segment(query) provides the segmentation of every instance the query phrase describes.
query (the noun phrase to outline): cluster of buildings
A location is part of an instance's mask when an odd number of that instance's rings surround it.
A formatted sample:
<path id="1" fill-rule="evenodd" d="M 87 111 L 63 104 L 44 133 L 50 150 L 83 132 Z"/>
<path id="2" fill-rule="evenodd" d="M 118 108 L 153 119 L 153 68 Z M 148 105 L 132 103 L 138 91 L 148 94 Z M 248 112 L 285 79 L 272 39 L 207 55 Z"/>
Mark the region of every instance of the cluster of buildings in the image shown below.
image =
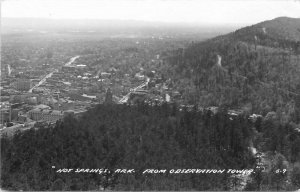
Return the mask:
<path id="1" fill-rule="evenodd" d="M 46 70 L 47 73 L 39 73 L 39 69 L 37 69 L 38 73 L 28 73 L 25 68 L 22 72 L 18 70 L 13 71 L 2 68 L 1 79 L 4 81 L 1 81 L 0 123 L 1 132 L 9 132 L 12 130 L 22 129 L 23 130 L 33 127 L 41 122 L 44 122 L 49 125 L 54 123 L 58 120 L 63 118 L 66 115 L 73 115 L 77 116 L 83 113 L 95 103 L 90 99 L 84 100 L 80 99 L 71 99 L 67 94 L 65 95 L 60 92 L 60 89 L 65 89 L 63 85 L 68 86 L 68 84 L 63 84 L 62 86 L 58 86 L 59 80 L 55 81 L 55 79 L 61 77 L 59 72 L 56 73 L 57 70 Z M 54 78 L 50 78 L 52 74 Z M 31 71 L 33 69 L 27 69 Z"/>
<path id="2" fill-rule="evenodd" d="M 128 46 L 128 42 L 114 41 L 120 48 L 96 49 L 93 50 L 100 52 L 96 55 L 79 55 L 69 59 L 66 64 L 56 61 L 50 62 L 48 61 L 43 64 L 35 65 L 31 65 L 29 60 L 24 61 L 21 66 L 16 64 L 13 68 L 8 64 L 1 66 L 1 103 L 0 129 L 5 129 L 19 127 L 26 129 L 42 122 L 49 124 L 53 123 L 67 115 L 72 115 L 79 116 L 89 109 L 97 104 L 104 103 L 112 103 L 123 104 L 121 103 L 135 104 L 142 101 L 151 104 L 160 104 L 164 102 L 169 102 L 173 100 L 180 100 L 180 94 L 176 91 L 172 89 L 171 83 L 166 80 L 157 72 L 149 70 L 149 66 L 154 66 L 162 61 L 160 56 L 149 47 L 150 44 L 146 42 L 133 43 L 134 48 Z M 144 70 L 143 66 L 148 66 L 148 68 Z M 112 42 L 109 42 L 109 46 L 112 46 Z M 163 47 L 163 43 L 161 43 L 161 50 Z"/>

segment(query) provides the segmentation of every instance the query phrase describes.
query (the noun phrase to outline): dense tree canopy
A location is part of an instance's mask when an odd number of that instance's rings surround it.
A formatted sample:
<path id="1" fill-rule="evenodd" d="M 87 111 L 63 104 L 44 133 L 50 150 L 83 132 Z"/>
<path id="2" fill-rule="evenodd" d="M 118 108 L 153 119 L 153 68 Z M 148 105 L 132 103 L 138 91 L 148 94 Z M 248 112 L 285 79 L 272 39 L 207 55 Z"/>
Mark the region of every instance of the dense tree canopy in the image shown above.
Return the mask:
<path id="1" fill-rule="evenodd" d="M 174 105 L 150 106 L 142 104 L 138 106 L 114 105 L 100 105 L 88 112 L 79 120 L 70 116 L 57 123 L 55 127 L 27 131 L 23 133 L 18 133 L 12 138 L 2 138 L 2 188 L 16 190 L 53 190 L 57 189 L 74 190 L 93 190 L 102 187 L 109 187 L 113 189 L 149 190 L 162 189 L 160 190 L 191 189 L 200 190 L 217 189 L 221 190 L 225 188 L 229 175 L 196 175 L 190 174 L 176 175 L 141 175 L 141 171 L 148 168 L 159 169 L 194 168 L 219 169 L 234 168 L 239 169 L 251 167 L 252 158 L 247 148 L 247 143 L 251 134 L 249 127 L 250 123 L 247 119 L 241 116 L 230 120 L 227 114 L 222 112 L 215 115 L 208 111 L 202 112 L 190 111 L 178 111 Z M 121 168 L 136 169 L 136 174 L 116 175 L 64 173 L 54 172 L 59 168 L 105 168 L 112 169 Z"/>
<path id="2" fill-rule="evenodd" d="M 232 179 L 231 174 L 153 174 L 143 175 L 142 171 L 146 169 L 184 169 L 189 168 L 212 169 L 247 169 L 254 168 L 256 162 L 248 149 L 249 144 L 254 136 L 253 126 L 260 127 L 264 131 L 260 132 L 267 142 L 263 146 L 264 150 L 269 150 L 281 152 L 287 156 L 291 150 L 290 161 L 299 161 L 299 151 L 296 146 L 299 141 L 299 136 L 295 136 L 279 126 L 274 132 L 268 129 L 274 126 L 272 122 L 264 121 L 255 125 L 245 116 L 238 116 L 230 117 L 225 110 L 215 114 L 209 111 L 179 111 L 175 105 L 150 106 L 142 104 L 137 106 L 117 105 L 100 105 L 90 110 L 80 119 L 69 116 L 62 121 L 57 122 L 56 126 L 52 128 L 44 128 L 17 133 L 13 138 L 1 138 L 1 156 L 2 170 L 1 185 L 3 189 L 16 190 L 96 190 L 103 188 L 126 190 L 227 190 Z M 112 172 L 103 174 L 93 173 L 59 173 L 55 171 L 63 168 L 72 169 L 89 169 L 105 168 L 111 170 L 120 168 L 135 169 L 135 174 L 116 174 Z M 257 145 L 262 144 L 256 138 Z"/>

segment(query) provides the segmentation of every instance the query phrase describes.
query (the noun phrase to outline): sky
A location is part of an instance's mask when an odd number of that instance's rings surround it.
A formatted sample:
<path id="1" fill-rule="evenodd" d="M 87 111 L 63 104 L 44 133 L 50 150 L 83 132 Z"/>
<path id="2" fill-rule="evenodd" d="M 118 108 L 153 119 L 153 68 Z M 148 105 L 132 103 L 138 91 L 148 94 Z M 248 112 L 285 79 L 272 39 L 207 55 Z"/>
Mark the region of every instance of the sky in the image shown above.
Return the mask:
<path id="1" fill-rule="evenodd" d="M 92 19 L 115 20 L 130 20 L 153 21 L 177 23 L 206 24 L 252 24 L 282 16 L 293 17 L 300 18 L 300 0 L 2 0 L 1 7 L 1 17 L 21 17 L 59 19 Z"/>

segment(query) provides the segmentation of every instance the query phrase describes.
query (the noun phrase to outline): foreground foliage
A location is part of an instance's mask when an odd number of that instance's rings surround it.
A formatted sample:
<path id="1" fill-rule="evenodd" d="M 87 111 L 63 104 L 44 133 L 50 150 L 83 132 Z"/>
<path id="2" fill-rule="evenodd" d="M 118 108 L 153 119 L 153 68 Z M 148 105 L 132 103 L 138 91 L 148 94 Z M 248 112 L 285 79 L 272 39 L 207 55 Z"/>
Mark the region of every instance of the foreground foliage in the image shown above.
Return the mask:
<path id="1" fill-rule="evenodd" d="M 209 111 L 200 112 L 183 110 L 179 111 L 174 105 L 150 106 L 141 104 L 137 106 L 117 105 L 100 105 L 89 111 L 80 119 L 69 116 L 62 121 L 58 122 L 54 128 L 45 128 L 18 133 L 12 138 L 1 138 L 1 188 L 11 190 L 96 190 L 109 188 L 115 190 L 228 190 L 232 188 L 232 183 L 239 183 L 233 181 L 231 175 L 225 174 L 141 174 L 144 169 L 186 169 L 190 168 L 209 169 L 249 169 L 255 167 L 255 160 L 248 149 L 249 144 L 256 133 L 252 130 L 253 124 L 249 119 L 243 116 L 230 117 L 225 110 L 215 114 Z M 299 137 L 285 139 L 286 143 L 280 143 L 282 138 L 278 137 L 277 141 L 272 140 L 276 135 L 266 131 L 260 132 L 263 138 L 270 137 L 265 146 L 279 150 L 283 147 L 292 151 L 290 158 L 294 162 L 299 160 L 299 153 L 294 145 L 299 141 Z M 61 173 L 55 172 L 61 168 L 105 168 L 113 170 L 119 168 L 135 169 L 136 173 L 130 174 L 67 173 Z M 256 127 L 263 130 L 271 124 L 265 123 L 258 123 Z M 258 189 L 254 178 L 247 188 Z M 257 136 L 255 142 L 262 143 Z M 287 135 L 283 132 L 279 137 Z M 279 127 L 276 131 L 283 131 Z"/>

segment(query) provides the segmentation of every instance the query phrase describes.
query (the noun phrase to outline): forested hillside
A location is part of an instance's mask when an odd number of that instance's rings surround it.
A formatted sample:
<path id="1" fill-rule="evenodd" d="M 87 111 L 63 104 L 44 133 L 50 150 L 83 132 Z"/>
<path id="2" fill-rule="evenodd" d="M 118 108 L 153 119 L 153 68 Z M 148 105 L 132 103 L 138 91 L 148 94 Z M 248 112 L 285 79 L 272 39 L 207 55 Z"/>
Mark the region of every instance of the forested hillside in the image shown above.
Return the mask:
<path id="1" fill-rule="evenodd" d="M 118 105 L 107 106 L 101 105 L 90 111 L 80 120 L 69 117 L 62 122 L 58 122 L 55 128 L 47 128 L 36 131 L 33 130 L 15 135 L 12 140 L 2 138 L 2 185 L 4 189 L 19 190 L 54 190 L 58 182 L 62 184 L 64 190 L 90 190 L 99 189 L 100 186 L 123 190 L 175 190 L 181 189 L 192 190 L 225 189 L 229 175 L 221 175 L 217 178 L 214 174 L 196 176 L 192 174 L 184 174 L 180 176 L 169 175 L 142 176 L 141 171 L 148 168 L 164 169 L 187 168 L 248 168 L 254 164 L 247 147 L 251 133 L 248 120 L 243 117 L 231 121 L 224 112 L 214 116 L 209 112 L 202 113 L 198 112 L 180 112 L 172 106 L 167 105 L 154 107 L 143 105 L 137 107 Z M 55 173 L 51 166 L 62 168 L 106 168 L 110 169 L 121 168 L 131 168 L 138 170 L 136 174 L 110 176 L 106 178 L 99 174 L 79 174 Z"/>
<path id="2" fill-rule="evenodd" d="M 286 118 L 293 121 L 299 122 L 300 118 L 299 110 L 300 106 L 300 43 L 299 38 L 300 24 L 299 19 L 283 18 L 278 18 L 273 20 L 264 22 L 259 24 L 243 28 L 227 35 L 221 36 L 199 43 L 194 43 L 181 52 L 174 55 L 165 60 L 165 65 L 161 71 L 165 71 L 166 77 L 173 79 L 173 85 L 184 95 L 186 103 L 197 103 L 203 106 L 219 105 L 227 105 L 231 107 L 244 108 L 248 111 L 263 114 L 272 111 L 276 111 Z"/>
<path id="3" fill-rule="evenodd" d="M 175 105 L 150 106 L 141 104 L 137 106 L 117 105 L 100 105 L 89 111 L 80 119 L 76 119 L 70 116 L 57 123 L 55 127 L 36 130 L 32 130 L 17 134 L 12 138 L 1 138 L 1 188 L 9 190 L 98 190 L 102 188 L 117 190 L 228 190 L 242 184 L 231 174 L 142 174 L 143 170 L 150 169 L 255 169 L 256 162 L 249 148 L 250 144 L 259 145 L 262 150 L 287 154 L 287 158 L 292 162 L 299 161 L 299 147 L 300 137 L 291 133 L 292 129 L 288 126 L 283 130 L 281 126 L 274 130 L 272 122 L 259 120 L 254 124 L 245 116 L 238 116 L 230 117 L 225 110 L 215 114 L 209 111 L 178 111 Z M 136 169 L 134 174 L 112 174 L 84 173 L 56 173 L 59 168 L 87 168 L 91 169 L 104 168 L 112 170 L 119 168 Z M 263 184 L 258 184 L 256 175 L 249 175 L 247 187 L 252 190 L 257 190 L 262 185 L 268 186 L 270 190 L 275 188 L 279 181 L 274 178 L 263 180 Z M 289 172 L 289 184 L 283 189 L 292 189 L 299 188 L 299 182 L 295 179 L 298 174 Z M 273 168 L 276 170 L 280 165 L 275 164 Z M 266 179 L 271 173 L 261 176 Z M 282 178 L 287 179 L 286 174 Z"/>
<path id="4" fill-rule="evenodd" d="M 284 42 L 284 40 L 291 43 L 297 47 L 293 47 L 295 50 L 299 51 L 300 31 L 300 19 L 298 18 L 279 17 L 279 18 L 274 19 L 272 20 L 266 21 L 238 30 L 238 32 L 241 36 L 239 36 L 240 39 L 242 36 L 247 37 L 247 33 L 248 34 L 248 38 L 254 40 L 253 35 L 260 35 L 262 38 L 264 34 L 267 40 L 268 39 L 278 41 L 277 43 L 281 41 Z"/>

